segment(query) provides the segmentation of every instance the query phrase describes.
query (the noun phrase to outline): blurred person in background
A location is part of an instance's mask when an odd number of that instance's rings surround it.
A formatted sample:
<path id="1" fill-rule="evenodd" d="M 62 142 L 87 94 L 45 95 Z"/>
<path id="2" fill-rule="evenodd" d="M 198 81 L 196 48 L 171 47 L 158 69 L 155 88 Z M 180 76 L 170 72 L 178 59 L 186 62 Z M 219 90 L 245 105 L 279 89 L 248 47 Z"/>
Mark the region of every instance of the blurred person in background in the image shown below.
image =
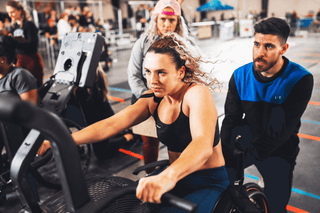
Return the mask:
<path id="1" fill-rule="evenodd" d="M 96 27 L 94 25 L 90 24 L 89 23 L 87 30 L 89 32 L 96 32 Z"/>
<path id="2" fill-rule="evenodd" d="M 316 15 L 316 19 L 319 23 L 320 22 L 320 8 Z"/>
<path id="3" fill-rule="evenodd" d="M 62 13 L 60 16 L 60 18 L 57 25 L 58 31 L 58 37 L 60 42 L 60 44 L 63 38 L 66 33 L 71 32 L 71 27 L 69 23 L 68 24 L 69 16 L 67 13 Z"/>
<path id="4" fill-rule="evenodd" d="M 80 16 L 79 21 L 80 26 L 82 26 L 86 28 L 87 26 L 88 28 L 88 24 L 87 19 L 86 17 L 88 12 L 89 12 L 89 8 L 88 6 L 84 6 L 82 10 L 82 12 Z"/>
<path id="5" fill-rule="evenodd" d="M 38 51 L 39 40 L 38 33 L 38 29 L 32 20 L 30 15 L 28 11 L 24 7 L 22 3 L 14 0 L 11 0 L 6 3 L 6 9 L 8 14 L 12 21 L 12 25 L 11 34 L 18 42 L 16 53 L 17 61 L 16 66 L 24 68 L 31 72 L 37 80 L 38 87 L 43 84 L 43 71 L 44 73 L 43 65 L 43 61 Z"/>
<path id="6" fill-rule="evenodd" d="M 139 5 L 138 10 L 137 10 L 135 15 L 136 17 L 136 27 L 137 37 L 138 39 L 143 32 L 144 32 L 146 25 L 147 21 L 147 17 L 146 16 L 148 11 L 145 9 L 145 5 Z"/>
<path id="7" fill-rule="evenodd" d="M 220 16 L 220 21 L 224 21 L 225 19 L 224 12 L 222 12 Z"/>
<path id="8" fill-rule="evenodd" d="M 86 19 L 89 26 L 90 24 L 94 26 L 95 26 L 95 22 L 94 17 L 92 11 L 88 11 L 87 15 L 86 13 Z"/>
<path id="9" fill-rule="evenodd" d="M 1 19 L 0 22 L 0 35 L 8 35 L 9 32 L 8 31 L 5 27 L 3 22 L 2 21 Z"/>
<path id="10" fill-rule="evenodd" d="M 263 19 L 267 17 L 267 13 L 265 9 L 264 9 L 260 12 L 259 17 L 260 15 L 260 19 Z"/>
<path id="11" fill-rule="evenodd" d="M 71 32 L 79 32 L 79 26 L 80 26 L 76 17 L 72 15 L 70 15 L 68 20 L 71 28 Z"/>
<path id="12" fill-rule="evenodd" d="M 48 38 L 49 40 L 51 45 L 54 46 L 55 46 L 58 41 L 58 30 L 56 25 L 55 22 L 53 22 L 50 18 L 48 21 L 48 25 L 44 28 L 44 32 L 47 39 Z"/>
<path id="13" fill-rule="evenodd" d="M 103 26 L 102 20 L 100 18 L 98 19 L 97 20 L 97 21 L 95 25 L 96 27 L 97 32 L 100 32 L 101 34 L 101 35 L 105 36 L 105 30 Z"/>
<path id="14" fill-rule="evenodd" d="M 5 29 L 9 32 L 11 32 L 11 23 L 9 19 L 9 18 L 6 17 L 4 20 L 4 25 Z"/>
<path id="15" fill-rule="evenodd" d="M 57 20 L 59 20 L 55 10 L 51 10 L 50 12 L 47 20 L 51 19 L 55 24 L 59 21 Z"/>
<path id="16" fill-rule="evenodd" d="M 74 8 L 70 3 L 64 11 L 65 12 L 69 14 L 70 15 L 68 16 L 73 15 L 74 9 Z"/>
<path id="17" fill-rule="evenodd" d="M 78 5 L 76 5 L 74 9 L 74 13 L 71 15 L 73 15 L 77 18 L 78 22 L 81 14 L 81 7 Z"/>

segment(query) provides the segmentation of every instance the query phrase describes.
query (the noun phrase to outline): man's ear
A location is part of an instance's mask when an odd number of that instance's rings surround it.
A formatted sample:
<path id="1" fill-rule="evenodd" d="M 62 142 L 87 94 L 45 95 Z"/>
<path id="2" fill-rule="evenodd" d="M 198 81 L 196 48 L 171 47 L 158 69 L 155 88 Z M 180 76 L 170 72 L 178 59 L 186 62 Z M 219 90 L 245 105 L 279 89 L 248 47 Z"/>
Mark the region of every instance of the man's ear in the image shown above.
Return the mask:
<path id="1" fill-rule="evenodd" d="M 285 54 L 289 47 L 289 45 L 290 44 L 286 43 L 282 45 L 281 55 Z"/>

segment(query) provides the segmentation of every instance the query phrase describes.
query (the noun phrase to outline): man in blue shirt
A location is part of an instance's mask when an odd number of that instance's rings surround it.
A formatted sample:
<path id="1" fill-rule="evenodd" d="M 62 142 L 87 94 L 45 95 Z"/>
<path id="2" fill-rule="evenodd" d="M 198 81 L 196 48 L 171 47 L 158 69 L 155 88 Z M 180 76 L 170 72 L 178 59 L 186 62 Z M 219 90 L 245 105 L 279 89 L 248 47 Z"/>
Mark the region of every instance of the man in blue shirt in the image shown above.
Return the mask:
<path id="1" fill-rule="evenodd" d="M 290 197 L 293 177 L 293 172 L 299 150 L 299 139 L 297 135 L 301 124 L 300 119 L 305 110 L 310 99 L 313 87 L 313 75 L 301 66 L 289 60 L 283 56 L 289 47 L 287 39 L 290 32 L 290 28 L 286 21 L 273 17 L 259 21 L 254 27 L 255 33 L 255 37 L 253 49 L 253 62 L 245 65 L 235 70 L 229 82 L 229 88 L 225 105 L 225 118 L 222 125 L 221 134 L 221 139 L 223 143 L 233 144 L 236 136 L 240 134 L 242 137 L 240 144 L 241 148 L 246 151 L 246 166 L 254 164 L 258 169 L 263 178 L 265 186 L 265 193 L 270 202 L 271 212 L 287 212 L 286 207 Z"/>

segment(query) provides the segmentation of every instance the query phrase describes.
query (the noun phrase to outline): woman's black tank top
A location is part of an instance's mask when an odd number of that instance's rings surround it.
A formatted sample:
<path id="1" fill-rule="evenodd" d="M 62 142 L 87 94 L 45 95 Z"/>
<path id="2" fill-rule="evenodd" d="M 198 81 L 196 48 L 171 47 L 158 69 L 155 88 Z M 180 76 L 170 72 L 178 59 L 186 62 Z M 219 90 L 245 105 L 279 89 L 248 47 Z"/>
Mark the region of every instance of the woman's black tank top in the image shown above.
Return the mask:
<path id="1" fill-rule="evenodd" d="M 148 94 L 141 96 L 141 98 L 154 96 L 154 101 L 158 103 L 155 111 L 153 116 L 155 120 L 157 132 L 158 139 L 165 145 L 166 145 L 169 151 L 177 152 L 181 153 L 189 144 L 192 140 L 190 129 L 189 121 L 189 117 L 188 117 L 183 113 L 182 108 L 183 104 L 183 100 L 182 100 L 180 112 L 178 118 L 171 124 L 165 124 L 159 119 L 158 114 L 158 107 L 163 98 L 158 98 L 153 95 L 155 94 Z M 217 122 L 215 132 L 214 143 L 213 148 L 219 143 L 219 131 L 218 120 Z"/>

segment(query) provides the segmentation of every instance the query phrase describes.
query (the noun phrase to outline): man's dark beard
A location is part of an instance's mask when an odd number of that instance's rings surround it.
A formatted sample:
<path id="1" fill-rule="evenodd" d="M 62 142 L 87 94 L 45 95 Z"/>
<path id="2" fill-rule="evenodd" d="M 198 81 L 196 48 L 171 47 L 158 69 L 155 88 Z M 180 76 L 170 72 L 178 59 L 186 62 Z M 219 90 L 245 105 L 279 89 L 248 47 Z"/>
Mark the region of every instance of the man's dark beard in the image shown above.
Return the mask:
<path id="1" fill-rule="evenodd" d="M 254 70 L 258 72 L 265 72 L 267 71 L 274 66 L 277 62 L 278 61 L 272 61 L 269 63 L 265 60 L 260 57 L 255 59 L 254 59 L 253 63 L 254 67 Z M 267 66 L 263 69 L 259 66 L 258 66 L 254 64 L 258 61 L 262 62 Z"/>

